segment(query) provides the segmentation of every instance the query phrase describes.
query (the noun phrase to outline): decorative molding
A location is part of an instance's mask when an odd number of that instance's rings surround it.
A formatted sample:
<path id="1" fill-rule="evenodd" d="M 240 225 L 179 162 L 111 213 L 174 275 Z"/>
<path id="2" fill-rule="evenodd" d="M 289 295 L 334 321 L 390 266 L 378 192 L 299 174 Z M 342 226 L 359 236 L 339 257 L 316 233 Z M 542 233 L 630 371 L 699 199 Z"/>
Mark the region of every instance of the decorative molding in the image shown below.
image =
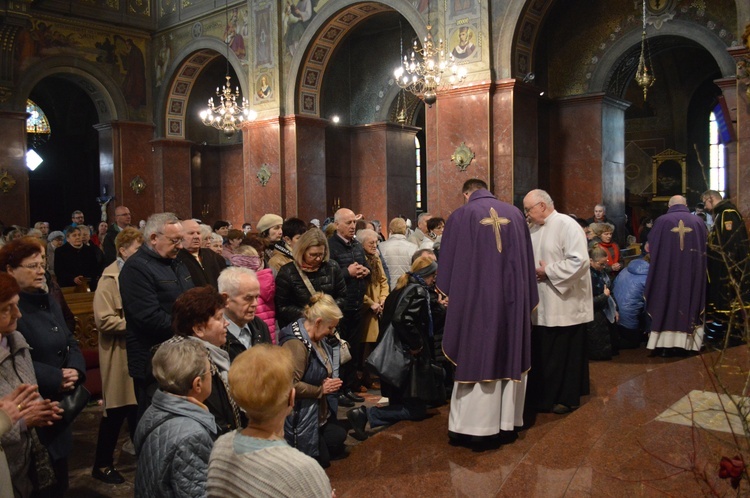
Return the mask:
<path id="1" fill-rule="evenodd" d="M 11 191 L 16 184 L 16 180 L 7 170 L 3 169 L 0 172 L 0 189 L 3 193 L 7 193 Z"/>
<path id="2" fill-rule="evenodd" d="M 269 165 L 264 163 L 259 169 L 257 175 L 256 175 L 258 179 L 261 186 L 264 187 L 267 185 L 272 175 L 270 170 Z"/>
<path id="3" fill-rule="evenodd" d="M 464 172 L 472 161 L 474 159 L 475 155 L 467 145 L 463 141 L 456 149 L 454 153 L 451 157 L 451 161 L 455 162 L 459 170 L 460 171 Z"/>
<path id="4" fill-rule="evenodd" d="M 130 185 L 134 192 L 138 195 L 142 193 L 147 187 L 146 183 L 138 174 L 131 180 Z"/>

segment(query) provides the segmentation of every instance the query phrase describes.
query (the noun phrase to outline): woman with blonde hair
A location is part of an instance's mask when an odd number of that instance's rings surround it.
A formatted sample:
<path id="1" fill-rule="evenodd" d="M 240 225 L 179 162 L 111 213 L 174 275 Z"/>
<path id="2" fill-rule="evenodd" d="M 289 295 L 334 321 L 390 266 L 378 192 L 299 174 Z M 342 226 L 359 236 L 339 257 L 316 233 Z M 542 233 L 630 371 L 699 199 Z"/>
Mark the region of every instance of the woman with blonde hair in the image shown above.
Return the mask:
<path id="1" fill-rule="evenodd" d="M 316 292 L 323 292 L 331 296 L 336 302 L 339 307 L 343 306 L 346 296 L 346 286 L 343 273 L 337 263 L 329 258 L 329 251 L 327 239 L 320 229 L 311 229 L 303 234 L 297 242 L 293 251 L 294 261 L 281 267 L 276 276 L 276 290 L 275 299 L 277 320 L 281 329 L 302 317 L 304 308 L 308 303 L 312 295 Z"/>
<path id="2" fill-rule="evenodd" d="M 215 443 L 209 464 L 207 489 L 209 497 L 286 496 L 306 496 L 327 497 L 332 495 L 330 482 L 322 468 L 310 457 L 291 447 L 284 439 L 284 422 L 295 404 L 294 367 L 290 350 L 276 346 L 261 344 L 241 353 L 232 364 L 229 373 L 229 383 L 232 396 L 249 417 L 246 428 L 222 435 Z"/>
<path id="3" fill-rule="evenodd" d="M 338 424 L 336 416 L 337 404 L 331 395 L 337 393 L 342 384 L 341 378 L 335 378 L 335 367 L 334 348 L 324 339 L 332 334 L 343 314 L 331 296 L 318 291 L 313 295 L 303 311 L 303 317 L 280 330 L 279 343 L 291 352 L 294 366 L 294 385 L 296 392 L 296 400 L 292 414 L 286 420 L 284 432 L 289 444 L 317 460 L 323 468 L 328 468 L 331 460 L 344 454 L 345 448 L 346 430 Z"/>
<path id="4" fill-rule="evenodd" d="M 433 322 L 430 306 L 429 288 L 434 284 L 438 267 L 437 262 L 427 256 L 416 258 L 409 271 L 400 277 L 395 288 L 386 299 L 382 318 L 380 324 L 380 334 L 393 333 L 402 346 L 405 355 L 409 355 L 412 361 L 408 373 L 399 385 L 393 385 L 381 378 L 382 394 L 389 399 L 389 405 L 385 407 L 360 407 L 347 411 L 347 417 L 353 427 L 355 439 L 365 440 L 368 436 L 364 429 L 369 420 L 371 428 L 391 424 L 401 420 L 422 420 L 426 415 L 427 405 L 445 402 L 445 395 L 442 376 L 434 370 Z"/>

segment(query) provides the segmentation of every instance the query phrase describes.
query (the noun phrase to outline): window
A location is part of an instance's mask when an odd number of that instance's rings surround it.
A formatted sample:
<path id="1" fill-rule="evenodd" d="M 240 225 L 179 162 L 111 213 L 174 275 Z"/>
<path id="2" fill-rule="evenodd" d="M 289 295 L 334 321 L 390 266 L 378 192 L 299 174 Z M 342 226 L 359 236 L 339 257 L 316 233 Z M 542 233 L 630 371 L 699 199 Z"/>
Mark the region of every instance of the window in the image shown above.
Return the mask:
<path id="1" fill-rule="evenodd" d="M 29 115 L 26 126 L 28 134 L 38 134 L 47 135 L 51 133 L 49 122 L 44 112 L 37 104 L 30 100 L 27 101 L 26 111 Z"/>
<path id="2" fill-rule="evenodd" d="M 415 148 L 416 158 L 415 162 L 416 176 L 416 208 L 417 212 L 422 211 L 422 177 L 421 154 L 421 146 L 418 138 L 416 136 L 414 140 L 415 144 Z"/>
<path id="3" fill-rule="evenodd" d="M 709 153 L 710 160 L 709 169 L 709 188 L 717 191 L 724 197 L 726 193 L 726 163 L 725 146 L 722 140 L 721 134 L 716 112 L 715 111 L 710 114 L 709 133 L 709 142 L 710 146 Z"/>

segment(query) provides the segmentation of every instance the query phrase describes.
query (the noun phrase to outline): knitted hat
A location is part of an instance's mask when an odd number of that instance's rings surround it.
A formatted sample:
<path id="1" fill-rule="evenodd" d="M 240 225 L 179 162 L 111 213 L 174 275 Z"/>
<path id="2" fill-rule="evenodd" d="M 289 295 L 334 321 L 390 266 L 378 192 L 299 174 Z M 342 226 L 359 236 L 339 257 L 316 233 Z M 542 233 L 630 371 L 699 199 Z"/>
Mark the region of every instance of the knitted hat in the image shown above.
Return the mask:
<path id="1" fill-rule="evenodd" d="M 257 230 L 261 234 L 267 230 L 277 225 L 283 225 L 283 220 L 280 215 L 272 214 L 266 214 L 261 217 L 256 226 Z"/>
<path id="2" fill-rule="evenodd" d="M 52 242 L 54 240 L 58 238 L 60 238 L 64 239 L 65 237 L 64 233 L 61 231 L 54 231 L 50 233 L 49 234 L 47 238 L 48 242 Z"/>
<path id="3" fill-rule="evenodd" d="M 311 225 L 312 224 L 319 228 L 320 228 L 320 220 L 316 218 L 315 218 L 310 221 Z"/>

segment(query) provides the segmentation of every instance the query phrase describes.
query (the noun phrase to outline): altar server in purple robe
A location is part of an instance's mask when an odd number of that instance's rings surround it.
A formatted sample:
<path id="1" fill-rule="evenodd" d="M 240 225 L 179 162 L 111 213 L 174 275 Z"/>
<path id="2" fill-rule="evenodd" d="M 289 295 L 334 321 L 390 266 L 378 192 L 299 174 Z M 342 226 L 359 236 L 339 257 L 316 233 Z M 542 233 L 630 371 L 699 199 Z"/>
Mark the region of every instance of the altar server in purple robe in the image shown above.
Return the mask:
<path id="1" fill-rule="evenodd" d="M 520 210 L 495 198 L 487 189 L 487 184 L 478 178 L 464 182 L 463 191 L 465 205 L 454 211 L 447 221 L 442 238 L 437 287 L 449 297 L 443 340 L 443 349 L 447 358 L 456 365 L 454 389 L 452 393 L 449 420 L 449 436 L 456 442 L 481 442 L 522 425 L 527 375 L 530 365 L 531 314 L 538 302 L 533 255 L 528 227 Z"/>
<path id="2" fill-rule="evenodd" d="M 663 348 L 665 354 L 683 354 L 687 351 L 699 351 L 703 342 L 703 327 L 706 285 L 706 257 L 707 229 L 702 219 L 690 213 L 685 198 L 678 194 L 669 199 L 667 214 L 656 219 L 648 238 L 651 261 L 645 289 L 647 311 L 653 319 L 647 349 Z"/>

